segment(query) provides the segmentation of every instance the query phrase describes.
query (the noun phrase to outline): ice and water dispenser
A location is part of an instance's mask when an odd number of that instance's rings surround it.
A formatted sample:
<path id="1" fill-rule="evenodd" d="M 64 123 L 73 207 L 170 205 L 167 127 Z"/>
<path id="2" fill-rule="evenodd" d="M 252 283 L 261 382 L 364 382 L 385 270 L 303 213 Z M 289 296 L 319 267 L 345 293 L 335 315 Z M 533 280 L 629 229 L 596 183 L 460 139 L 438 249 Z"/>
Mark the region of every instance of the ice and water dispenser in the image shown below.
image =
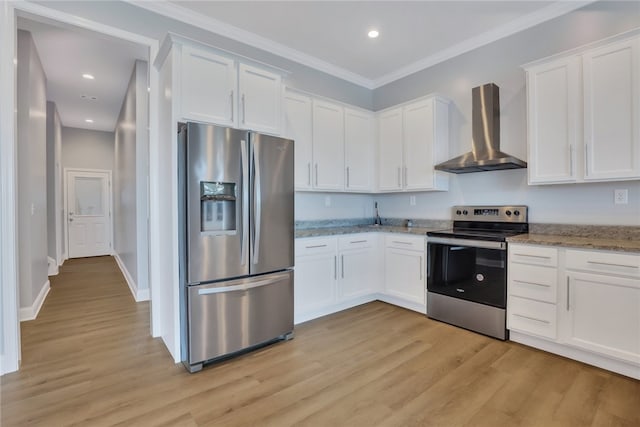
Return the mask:
<path id="1" fill-rule="evenodd" d="M 235 234 L 236 230 L 236 211 L 237 207 L 236 198 L 236 184 L 225 182 L 201 182 L 200 188 L 201 220 L 201 231 L 219 234 Z"/>

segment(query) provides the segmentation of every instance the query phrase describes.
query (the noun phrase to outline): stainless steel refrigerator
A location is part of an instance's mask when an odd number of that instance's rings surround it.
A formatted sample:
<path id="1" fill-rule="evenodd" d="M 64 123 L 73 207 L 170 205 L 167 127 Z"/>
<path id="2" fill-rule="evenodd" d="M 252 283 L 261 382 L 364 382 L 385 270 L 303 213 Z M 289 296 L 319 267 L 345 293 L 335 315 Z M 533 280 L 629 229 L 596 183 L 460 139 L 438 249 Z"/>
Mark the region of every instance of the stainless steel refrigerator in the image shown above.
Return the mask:
<path id="1" fill-rule="evenodd" d="M 294 205 L 294 148 L 291 140 L 235 129 L 195 123 L 179 125 L 179 196 L 182 357 L 183 363 L 190 372 L 200 371 L 204 363 L 274 341 L 292 337 L 293 325 Z"/>

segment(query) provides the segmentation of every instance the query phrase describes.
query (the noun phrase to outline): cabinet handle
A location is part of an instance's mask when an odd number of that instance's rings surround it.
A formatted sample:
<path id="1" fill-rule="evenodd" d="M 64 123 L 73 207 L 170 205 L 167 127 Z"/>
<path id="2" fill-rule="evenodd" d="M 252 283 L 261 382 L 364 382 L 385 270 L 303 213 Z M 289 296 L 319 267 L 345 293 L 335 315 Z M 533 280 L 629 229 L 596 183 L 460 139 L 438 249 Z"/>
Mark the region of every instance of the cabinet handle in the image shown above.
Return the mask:
<path id="1" fill-rule="evenodd" d="M 321 245 L 317 245 L 305 246 L 305 248 L 309 249 L 314 248 L 318 248 L 327 247 L 326 243 Z"/>
<path id="2" fill-rule="evenodd" d="M 588 141 L 585 145 L 585 175 L 588 176 L 589 176 L 589 145 Z"/>
<path id="3" fill-rule="evenodd" d="M 349 188 L 350 186 L 350 169 L 348 166 L 346 169 L 346 174 L 347 182 L 346 187 Z"/>
<path id="4" fill-rule="evenodd" d="M 412 245 L 412 243 L 410 242 L 396 241 L 392 241 L 392 243 L 399 244 L 408 245 Z"/>
<path id="5" fill-rule="evenodd" d="M 550 324 L 550 321 L 539 319 L 532 317 L 527 316 L 515 313 L 513 313 L 513 315 L 519 317 L 535 321 L 547 324 Z"/>
<path id="6" fill-rule="evenodd" d="M 567 276 L 566 283 L 566 310 L 569 311 L 570 309 L 570 278 L 571 277 Z"/>
<path id="7" fill-rule="evenodd" d="M 365 243 L 368 241 L 366 240 L 358 240 L 356 241 L 350 241 L 351 244 L 360 243 Z"/>
<path id="8" fill-rule="evenodd" d="M 341 255 L 341 276 L 344 280 L 345 275 L 344 274 L 344 255 Z"/>
<path id="9" fill-rule="evenodd" d="M 230 95 L 231 114 L 231 120 L 233 123 L 234 119 L 234 92 L 235 91 L 231 90 Z"/>
<path id="10" fill-rule="evenodd" d="M 397 177 L 398 187 L 400 187 L 402 186 L 401 179 L 401 169 L 399 166 L 397 169 Z"/>
<path id="11" fill-rule="evenodd" d="M 316 162 L 315 167 L 315 185 L 318 186 L 318 165 Z"/>
<path id="12" fill-rule="evenodd" d="M 423 258 L 424 257 L 420 256 L 420 275 L 419 275 L 421 282 L 423 278 L 422 268 L 423 264 Z"/>
<path id="13" fill-rule="evenodd" d="M 408 172 L 408 168 L 406 167 L 404 167 L 404 185 L 407 186 L 407 180 Z"/>
<path id="14" fill-rule="evenodd" d="M 245 94 L 243 93 L 241 97 L 242 105 L 242 123 L 245 124 L 246 120 L 246 111 Z"/>
<path id="15" fill-rule="evenodd" d="M 312 185 L 311 176 L 311 164 L 312 163 L 308 162 L 308 185 L 310 186 Z"/>
<path id="16" fill-rule="evenodd" d="M 533 285 L 544 287 L 550 288 L 550 285 L 540 283 L 525 281 L 514 279 L 513 280 L 514 282 Z"/>
<path id="17" fill-rule="evenodd" d="M 569 145 L 570 167 L 570 177 L 573 177 L 574 175 L 574 168 L 573 149 L 573 145 L 571 144 Z"/>
<path id="18" fill-rule="evenodd" d="M 519 253 L 514 253 L 515 256 L 529 257 L 533 258 L 546 259 L 551 259 L 551 257 L 549 256 L 544 256 L 527 254 Z"/>
<path id="19" fill-rule="evenodd" d="M 592 264 L 608 266 L 620 267 L 633 268 L 635 269 L 640 268 L 640 266 L 629 265 L 612 263 L 603 262 L 593 261 L 587 261 L 588 264 Z"/>
<path id="20" fill-rule="evenodd" d="M 337 280 L 337 256 L 334 255 L 334 280 Z"/>

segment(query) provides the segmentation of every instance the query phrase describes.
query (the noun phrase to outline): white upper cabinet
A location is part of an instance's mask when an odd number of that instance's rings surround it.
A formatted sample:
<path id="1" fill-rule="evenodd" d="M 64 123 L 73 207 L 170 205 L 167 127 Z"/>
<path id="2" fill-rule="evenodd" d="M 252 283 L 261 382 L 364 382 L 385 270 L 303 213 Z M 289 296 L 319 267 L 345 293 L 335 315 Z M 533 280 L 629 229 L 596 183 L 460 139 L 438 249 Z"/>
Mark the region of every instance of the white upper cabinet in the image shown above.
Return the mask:
<path id="1" fill-rule="evenodd" d="M 378 140 L 379 138 L 378 151 L 379 162 L 378 169 L 378 189 L 381 191 L 398 191 L 402 189 L 403 144 L 403 121 L 402 108 L 396 108 L 379 114 L 378 119 Z"/>
<path id="2" fill-rule="evenodd" d="M 628 180 L 640 178 L 640 37 L 625 40 L 551 59 L 539 61 L 526 67 L 527 75 L 528 115 L 529 184 L 546 184 L 574 182 Z"/>
<path id="3" fill-rule="evenodd" d="M 319 100 L 313 100 L 313 179 L 315 188 L 323 190 L 343 190 L 345 181 L 344 156 L 344 114 L 343 107 L 337 104 Z"/>
<path id="4" fill-rule="evenodd" d="M 448 158 L 449 127 L 448 116 L 448 101 L 435 97 L 431 97 L 407 104 L 403 107 L 385 111 L 378 116 L 379 124 L 379 191 L 402 191 L 448 190 L 448 174 L 434 170 L 434 166 Z"/>
<path id="5" fill-rule="evenodd" d="M 312 99 L 308 96 L 289 91 L 286 91 L 284 98 L 285 120 L 284 136 L 294 140 L 295 156 L 295 188 L 298 190 L 308 190 L 312 189 L 312 165 L 313 161 L 312 152 L 312 140 L 313 136 L 312 123 Z"/>
<path id="6" fill-rule="evenodd" d="M 345 185 L 345 191 L 360 191 L 365 192 L 370 191 L 373 187 L 373 176 L 375 137 L 374 124 L 374 117 L 372 113 L 346 108 L 344 109 L 345 155 L 346 178 Z"/>
<path id="7" fill-rule="evenodd" d="M 175 39 L 178 83 L 177 94 L 177 115 L 182 120 L 191 120 L 239 128 L 272 134 L 280 134 L 282 118 L 282 77 L 277 71 L 247 64 L 220 54 L 212 48 Z"/>
<path id="8" fill-rule="evenodd" d="M 528 160 L 529 183 L 566 182 L 576 181 L 576 157 L 579 144 L 578 137 L 580 133 L 578 117 L 580 109 L 579 101 L 580 63 L 578 57 L 573 56 L 541 65 L 527 70 L 528 112 Z"/>
<path id="9" fill-rule="evenodd" d="M 183 119 L 214 123 L 229 126 L 235 126 L 234 110 L 236 106 L 235 102 L 236 96 L 236 75 L 235 62 L 231 59 L 214 54 L 201 49 L 197 49 L 183 45 L 182 49 L 180 73 L 180 96 L 179 100 L 180 110 L 179 114 Z"/>
<path id="10" fill-rule="evenodd" d="M 239 67 L 239 127 L 277 135 L 280 131 L 282 96 L 281 75 L 241 63 Z"/>
<path id="11" fill-rule="evenodd" d="M 584 115 L 584 127 L 586 167 L 585 179 L 596 180 L 640 177 L 640 123 L 639 108 L 640 96 L 639 37 L 586 52 L 583 57 Z"/>

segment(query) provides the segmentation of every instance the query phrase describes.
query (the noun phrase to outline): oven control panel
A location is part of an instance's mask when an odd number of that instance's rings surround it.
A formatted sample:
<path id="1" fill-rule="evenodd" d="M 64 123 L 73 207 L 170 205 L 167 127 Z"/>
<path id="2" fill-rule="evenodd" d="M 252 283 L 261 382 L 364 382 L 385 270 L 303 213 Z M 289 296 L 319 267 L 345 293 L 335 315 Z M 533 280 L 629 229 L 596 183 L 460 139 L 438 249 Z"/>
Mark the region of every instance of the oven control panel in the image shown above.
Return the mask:
<path id="1" fill-rule="evenodd" d="M 453 220 L 461 221 L 480 221 L 503 222 L 509 222 L 524 223 L 528 222 L 528 207 L 523 205 L 514 205 L 512 206 L 454 206 L 452 209 L 452 216 Z"/>

